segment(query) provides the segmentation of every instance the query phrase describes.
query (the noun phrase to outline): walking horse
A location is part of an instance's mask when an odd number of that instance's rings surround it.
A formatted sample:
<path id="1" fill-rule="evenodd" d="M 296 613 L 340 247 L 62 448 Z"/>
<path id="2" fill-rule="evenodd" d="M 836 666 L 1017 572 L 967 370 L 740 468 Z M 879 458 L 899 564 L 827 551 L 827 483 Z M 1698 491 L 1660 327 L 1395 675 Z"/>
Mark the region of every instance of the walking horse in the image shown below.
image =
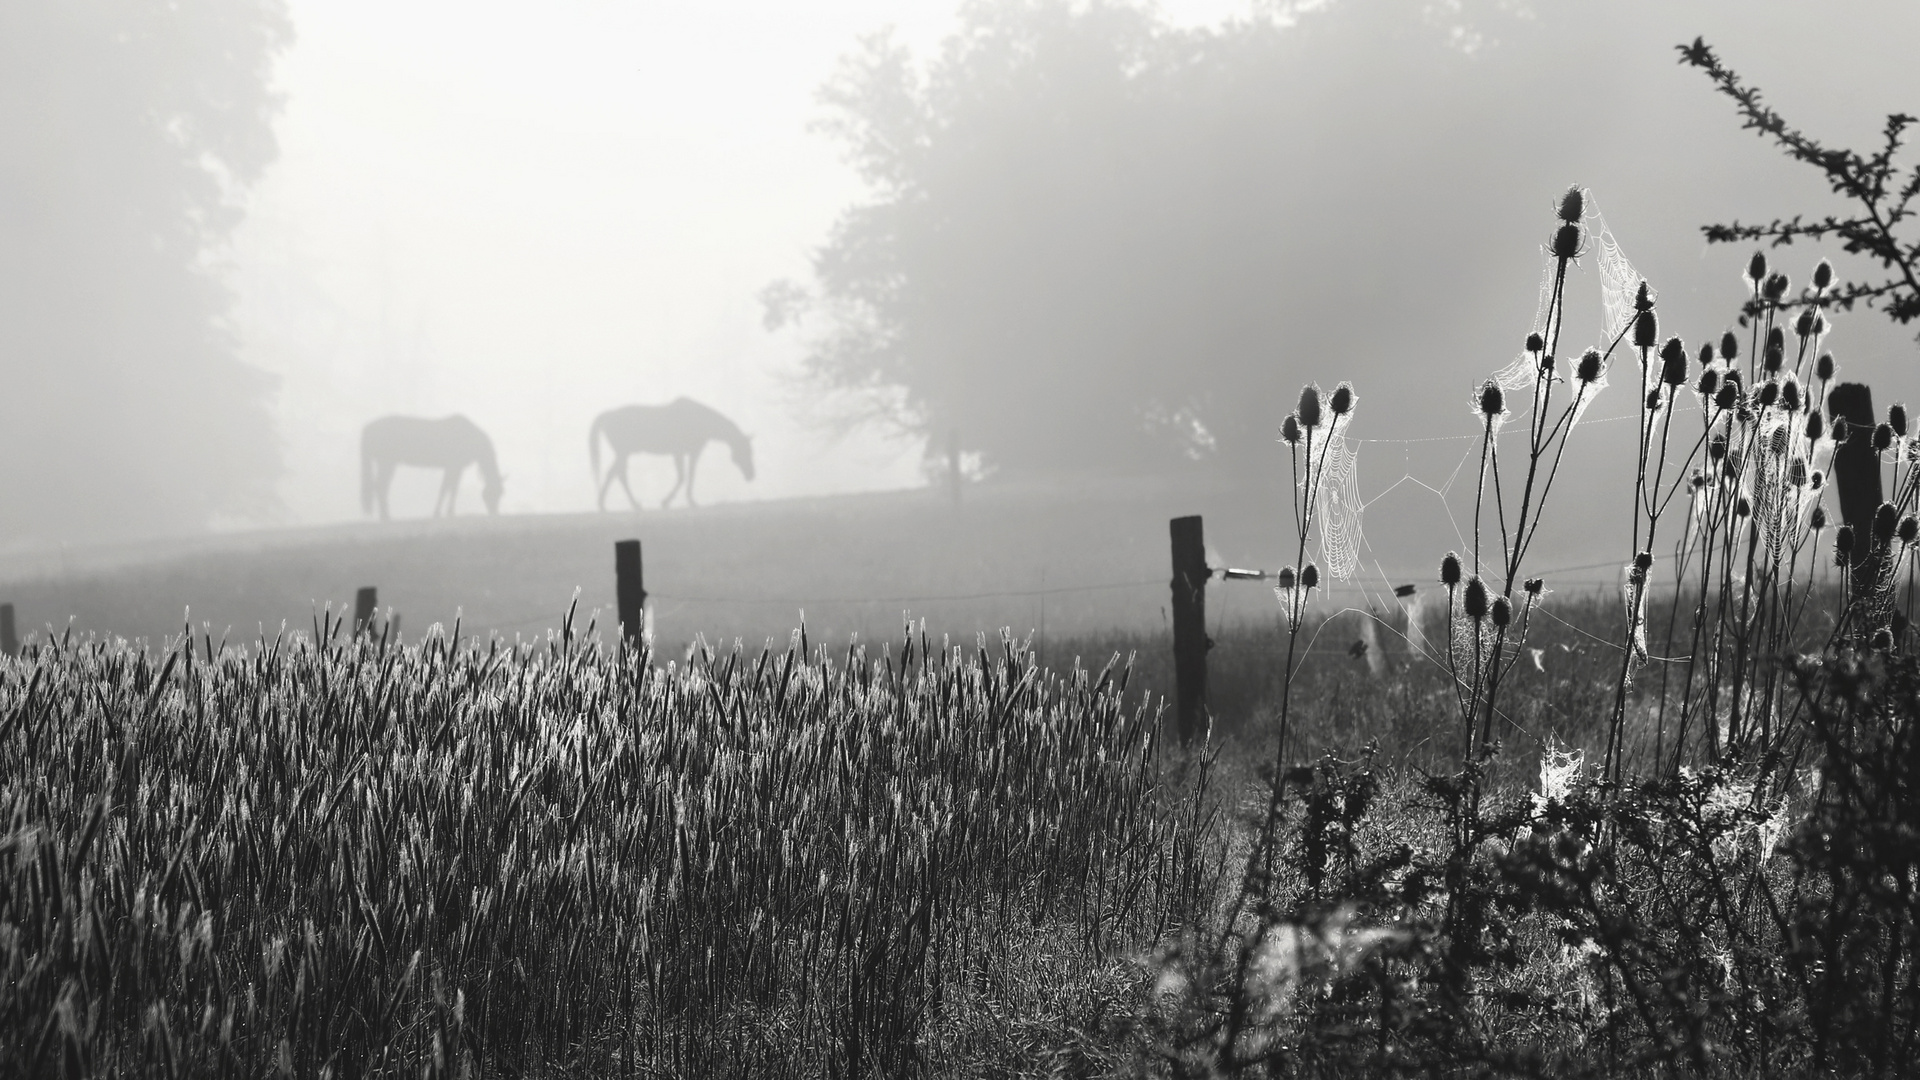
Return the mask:
<path id="1" fill-rule="evenodd" d="M 634 509 L 641 508 L 628 483 L 627 458 L 634 453 L 672 455 L 676 469 L 676 483 L 661 504 L 664 509 L 684 489 L 686 505 L 694 505 L 694 478 L 698 460 L 707 442 L 718 440 L 728 445 L 733 462 L 747 481 L 755 478 L 751 442 L 738 426 L 711 408 L 683 397 L 661 406 L 629 405 L 604 412 L 594 419 L 589 432 L 590 457 L 598 491 L 598 507 L 604 511 L 607 492 L 617 478 Z M 600 467 L 600 444 L 603 438 L 612 452 L 612 461 L 603 478 Z"/>
<path id="2" fill-rule="evenodd" d="M 381 520 L 388 519 L 388 493 L 395 470 L 401 465 L 444 469 L 443 481 L 435 502 L 433 516 L 440 516 L 444 504 L 446 515 L 452 516 L 461 479 L 468 465 L 476 465 L 483 479 L 482 496 L 489 513 L 497 513 L 503 485 L 491 439 L 476 425 L 461 414 L 438 419 L 394 415 L 377 419 L 364 426 L 361 442 L 362 509 L 370 514 L 377 507 Z"/>

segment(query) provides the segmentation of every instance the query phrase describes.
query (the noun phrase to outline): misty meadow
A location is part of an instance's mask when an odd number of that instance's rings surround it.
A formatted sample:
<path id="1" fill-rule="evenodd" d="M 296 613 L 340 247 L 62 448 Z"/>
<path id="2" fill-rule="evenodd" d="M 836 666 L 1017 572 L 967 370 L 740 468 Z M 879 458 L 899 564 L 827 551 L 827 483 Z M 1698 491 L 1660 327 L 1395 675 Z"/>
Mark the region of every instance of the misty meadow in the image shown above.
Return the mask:
<path id="1" fill-rule="evenodd" d="M 0 12 L 0 431 L 0 1025 L 0 1074 L 90 1076 L 1908 1076 L 1920 1045 L 1919 438 L 1907 413 L 1920 293 L 1909 10 L 1872 4 L 1814 21 L 1790 5 L 996 0 L 488 11 L 428 3 L 91 0 Z"/>

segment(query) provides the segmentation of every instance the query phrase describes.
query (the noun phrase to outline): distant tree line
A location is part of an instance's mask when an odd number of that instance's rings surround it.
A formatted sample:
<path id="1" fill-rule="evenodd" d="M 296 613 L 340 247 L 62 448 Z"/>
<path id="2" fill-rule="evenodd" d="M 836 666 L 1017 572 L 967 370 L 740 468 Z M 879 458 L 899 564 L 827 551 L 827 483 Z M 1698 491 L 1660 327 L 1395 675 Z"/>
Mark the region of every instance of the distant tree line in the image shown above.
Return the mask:
<path id="1" fill-rule="evenodd" d="M 0 543 L 199 527 L 217 513 L 254 513 L 270 503 L 279 458 L 268 406 L 271 377 L 241 362 L 224 321 L 232 299 L 216 272 L 215 253 L 241 219 L 245 192 L 277 154 L 271 124 L 281 102 L 270 88 L 271 65 L 293 36 L 283 0 L 74 0 L 0 4 L 0 274 Z"/>

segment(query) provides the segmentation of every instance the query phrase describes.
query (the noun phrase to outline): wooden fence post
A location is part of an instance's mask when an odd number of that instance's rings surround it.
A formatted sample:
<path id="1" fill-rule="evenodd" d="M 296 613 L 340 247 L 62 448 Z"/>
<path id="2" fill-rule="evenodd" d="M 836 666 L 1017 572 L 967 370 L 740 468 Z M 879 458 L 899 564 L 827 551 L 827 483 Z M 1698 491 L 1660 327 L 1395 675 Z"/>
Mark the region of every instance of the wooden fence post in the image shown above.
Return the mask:
<path id="1" fill-rule="evenodd" d="M 637 539 L 616 541 L 616 592 L 618 615 L 624 638 L 637 644 L 643 636 L 644 607 L 646 596 L 643 583 L 641 542 Z"/>
<path id="2" fill-rule="evenodd" d="M 18 656 L 19 646 L 16 634 L 14 605 L 10 603 L 0 603 L 0 653 L 8 657 Z"/>
<path id="3" fill-rule="evenodd" d="M 1173 641 L 1175 662 L 1178 733 L 1183 744 L 1189 744 L 1204 731 L 1207 693 L 1207 651 L 1212 645 L 1205 632 L 1205 588 L 1211 573 L 1206 558 L 1201 515 L 1170 519 L 1170 532 L 1173 576 L 1171 581 Z"/>
<path id="4" fill-rule="evenodd" d="M 1835 450 L 1831 469 L 1838 492 L 1842 519 L 1853 530 L 1854 542 L 1851 556 L 1853 581 L 1856 589 L 1871 586 L 1874 571 L 1870 564 L 1872 519 L 1884 498 L 1879 457 L 1873 450 L 1872 435 L 1878 421 L 1873 407 L 1870 389 L 1866 384 L 1846 382 L 1835 385 L 1828 395 L 1828 410 L 1833 419 L 1845 418 L 1848 426 L 1848 439 Z"/>
<path id="5" fill-rule="evenodd" d="M 366 586 L 358 589 L 356 594 L 353 633 L 356 637 L 371 630 L 377 604 L 377 591 L 375 586 Z"/>

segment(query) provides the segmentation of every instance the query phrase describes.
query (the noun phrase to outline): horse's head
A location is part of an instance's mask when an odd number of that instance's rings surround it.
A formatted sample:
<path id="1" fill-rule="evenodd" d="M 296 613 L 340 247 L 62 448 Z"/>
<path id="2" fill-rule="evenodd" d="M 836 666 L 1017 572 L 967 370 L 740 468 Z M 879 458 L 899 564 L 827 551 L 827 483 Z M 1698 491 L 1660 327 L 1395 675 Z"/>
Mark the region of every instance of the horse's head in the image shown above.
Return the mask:
<path id="1" fill-rule="evenodd" d="M 485 478 L 482 490 L 482 498 L 490 514 L 497 514 L 499 504 L 503 490 L 504 475 L 495 474 Z"/>
<path id="2" fill-rule="evenodd" d="M 746 480 L 753 481 L 755 474 L 752 449 L 751 437 L 742 435 L 740 439 L 730 444 L 731 455 L 734 463 Z"/>

